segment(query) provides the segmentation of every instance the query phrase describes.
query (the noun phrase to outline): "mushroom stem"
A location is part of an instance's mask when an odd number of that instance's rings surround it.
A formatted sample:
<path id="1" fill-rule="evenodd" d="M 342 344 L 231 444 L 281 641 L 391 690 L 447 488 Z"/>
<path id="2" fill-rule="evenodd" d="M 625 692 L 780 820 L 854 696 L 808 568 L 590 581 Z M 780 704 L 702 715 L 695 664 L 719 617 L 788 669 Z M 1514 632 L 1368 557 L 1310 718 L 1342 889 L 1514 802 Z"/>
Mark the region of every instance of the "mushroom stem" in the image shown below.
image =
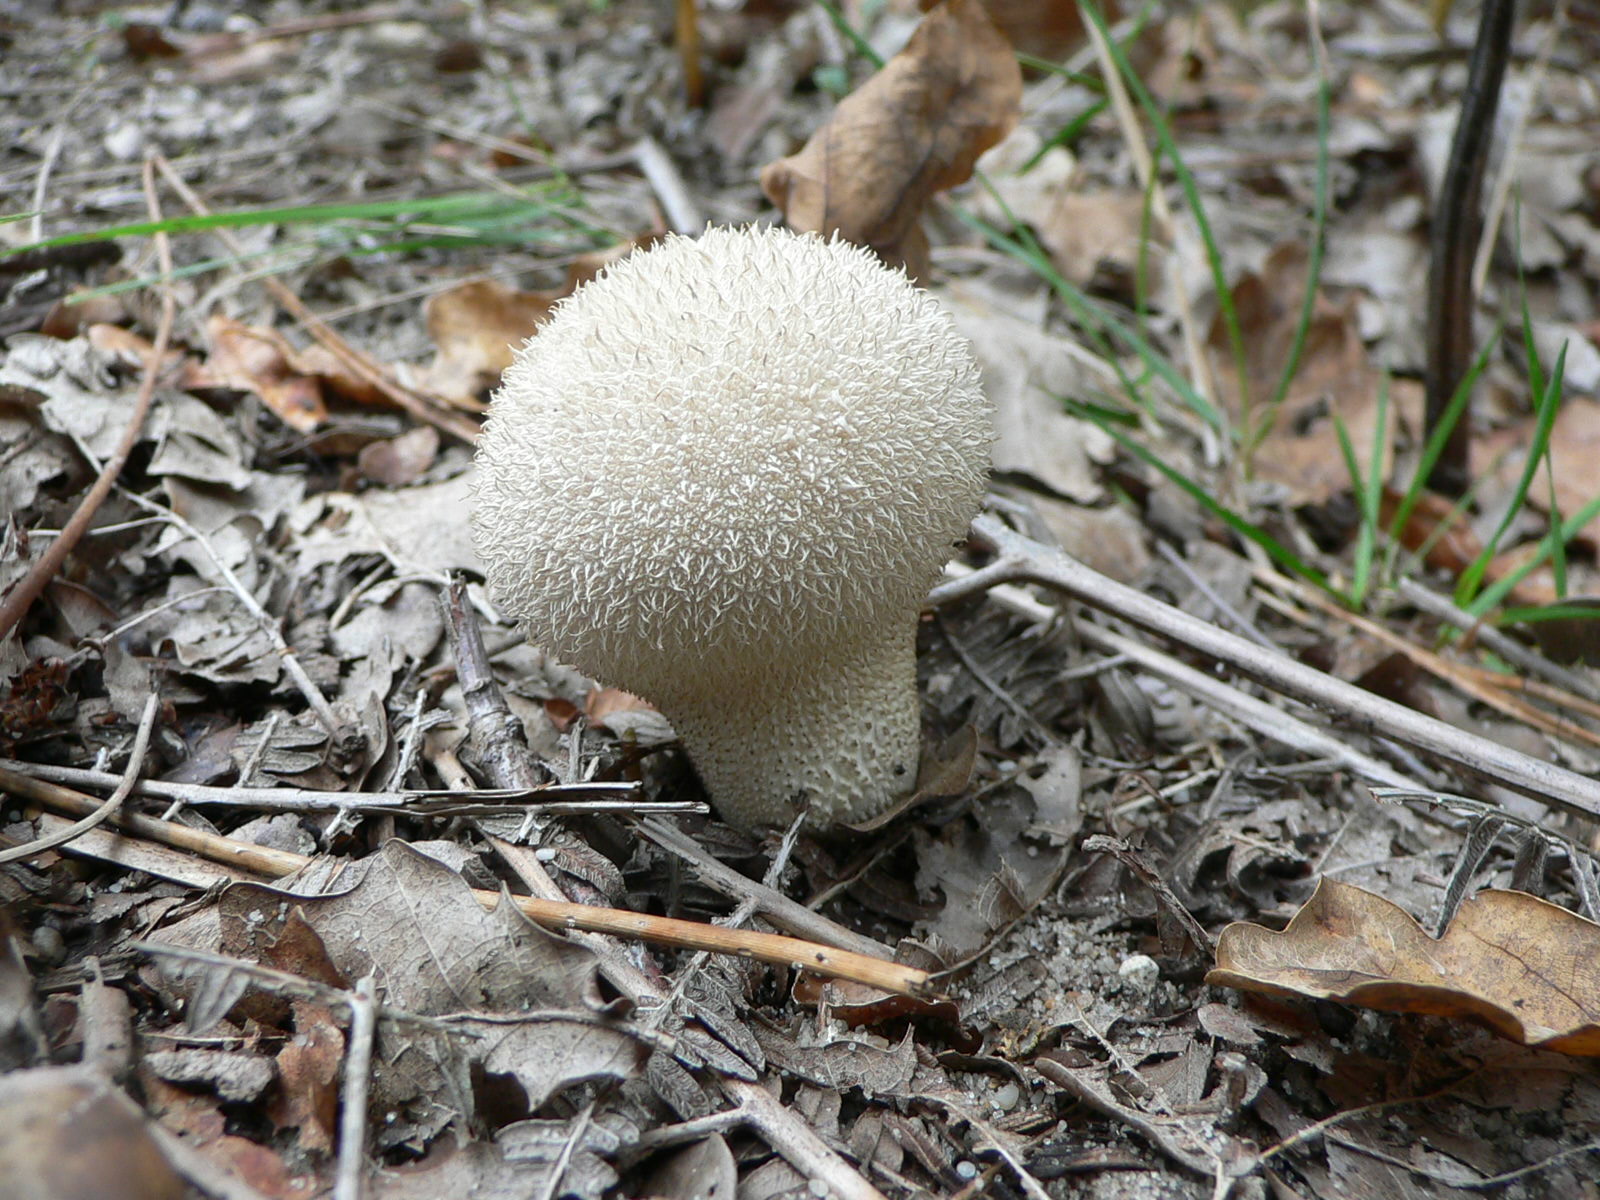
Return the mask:
<path id="1" fill-rule="evenodd" d="M 809 802 L 814 822 L 869 820 L 914 789 L 921 747 L 920 706 L 916 687 L 915 613 L 902 629 L 814 650 L 807 658 L 783 670 L 762 670 L 746 682 L 730 680 L 727 690 L 713 696 L 661 694 L 658 704 L 689 749 L 699 774 L 725 820 L 742 827 L 774 824 L 774 800 L 789 804 L 793 813 Z"/>

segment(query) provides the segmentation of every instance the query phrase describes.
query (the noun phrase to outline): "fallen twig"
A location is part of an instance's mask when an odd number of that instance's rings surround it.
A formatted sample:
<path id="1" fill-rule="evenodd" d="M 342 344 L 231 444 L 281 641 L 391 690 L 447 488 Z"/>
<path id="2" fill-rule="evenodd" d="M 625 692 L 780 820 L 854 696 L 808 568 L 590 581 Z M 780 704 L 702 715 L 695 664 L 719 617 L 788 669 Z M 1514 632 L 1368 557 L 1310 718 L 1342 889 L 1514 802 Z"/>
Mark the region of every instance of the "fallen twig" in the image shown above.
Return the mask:
<path id="1" fill-rule="evenodd" d="M 1454 395 L 1465 376 L 1473 354 L 1473 317 L 1476 305 L 1471 276 L 1475 249 L 1482 225 L 1481 188 L 1508 58 L 1517 0 L 1484 0 L 1448 163 L 1435 201 L 1430 233 L 1425 382 L 1426 432 L 1430 436 L 1440 425 Z M 1469 456 L 1472 422 L 1465 411 L 1453 426 L 1425 484 L 1453 497 L 1463 494 L 1470 480 Z"/>
<path id="2" fill-rule="evenodd" d="M 1257 581 L 1284 592 L 1378 641 L 1466 695 L 1510 717 L 1521 721 L 1550 735 L 1600 746 L 1600 735 L 1589 729 L 1546 712 L 1512 694 L 1504 686 L 1488 682 L 1480 668 L 1454 662 L 1434 652 L 1415 645 L 1379 624 L 1359 615 L 1340 608 L 1313 589 L 1263 566 L 1253 569 Z"/>
<path id="3" fill-rule="evenodd" d="M 705 804 L 691 801 L 646 800 L 641 796 L 642 785 L 636 781 L 552 783 L 524 789 L 491 788 L 462 791 L 420 789 L 380 792 L 354 792 L 307 790 L 285 787 L 225 787 L 141 779 L 134 784 L 134 793 L 194 805 L 205 805 L 284 812 L 390 812 L 427 816 L 483 816 L 516 815 L 531 811 L 555 815 L 629 814 L 703 814 L 709 811 Z M 73 787 L 114 787 L 121 777 L 111 772 L 0 759 L 0 770 Z"/>
<path id="4" fill-rule="evenodd" d="M 919 996 L 931 993 L 928 972 L 890 961 L 785 936 L 721 928 L 717 926 L 620 910 L 514 895 L 510 899 L 531 921 L 553 930 L 585 930 L 681 948 L 727 954 L 857 982 L 889 992 Z M 273 879 L 297 872 L 313 861 L 310 857 L 262 846 L 135 814 L 119 813 L 112 822 L 128 835 L 189 851 L 205 858 Z M 0 772 L 0 788 L 54 811 L 80 815 L 101 806 L 98 800 L 59 786 Z M 473 895 L 484 908 L 493 910 L 500 903 L 500 892 L 473 888 Z"/>
<path id="5" fill-rule="evenodd" d="M 337 1173 L 333 1193 L 334 1200 L 361 1200 L 364 1190 L 367 1107 L 377 1016 L 374 976 L 370 973 L 357 981 L 354 991 L 346 998 L 350 1016 L 341 1100 Z"/>
<path id="6" fill-rule="evenodd" d="M 965 579 L 941 585 L 930 595 L 933 603 L 942 603 L 983 590 L 995 583 L 1025 579 L 1050 586 L 1138 626 L 1174 640 L 1230 666 L 1276 692 L 1331 711 L 1361 731 L 1398 741 L 1436 756 L 1487 779 L 1566 810 L 1591 818 L 1600 817 L 1600 782 L 1464 732 L 1218 628 L 1089 569 L 1058 550 L 1024 538 L 993 516 L 981 515 L 972 525 L 974 539 L 997 550 L 997 558 Z"/>
<path id="7" fill-rule="evenodd" d="M 61 846 L 97 827 L 117 814 L 126 798 L 134 789 L 144 762 L 160 699 L 153 692 L 147 699 L 124 775 L 113 793 L 90 813 L 71 826 L 23 845 L 0 852 L 0 864 L 18 861 Z"/>
<path id="8" fill-rule="evenodd" d="M 1075 632 L 1087 644 L 1108 652 L 1167 682 L 1260 735 L 1314 757 L 1328 759 L 1370 781 L 1406 788 L 1423 788 L 1420 783 L 1373 756 L 1367 755 L 1339 738 L 1300 719 L 1285 710 L 1191 666 L 1158 649 L 1096 625 L 1082 623 Z M 1052 620 L 1061 615 L 1021 590 L 1003 584 L 990 589 L 990 598 L 1032 620 Z M 974 572 L 958 563 L 946 567 L 947 578 L 964 579 Z"/>
<path id="9" fill-rule="evenodd" d="M 250 613 L 264 634 L 269 638 L 286 671 L 330 737 L 337 737 L 341 724 L 328 701 L 283 636 L 277 620 L 270 615 L 216 551 L 206 536 L 174 510 L 124 488 L 122 493 L 129 501 L 175 526 L 201 548 L 227 586 Z"/>
<path id="10" fill-rule="evenodd" d="M 737 900 L 755 902 L 755 910 L 778 927 L 795 935 L 873 956 L 890 957 L 892 950 L 873 939 L 845 928 L 770 887 L 745 877 L 709 855 L 680 830 L 660 820 L 645 820 L 638 823 L 640 832 L 686 864 L 693 875 L 708 886 Z"/>
<path id="11" fill-rule="evenodd" d="M 311 336 L 360 377 L 409 414 L 471 445 L 477 438 L 477 424 L 458 413 L 443 409 L 421 394 L 400 385 L 380 365 L 352 346 L 300 300 L 298 296 L 278 279 L 268 276 L 262 281 L 278 303 L 307 329 Z M 170 185 L 193 211 L 202 216 L 212 215 L 208 207 L 164 158 L 157 156 L 155 161 Z M 219 227 L 210 231 L 236 256 L 244 256 L 244 248 L 227 229 Z"/>

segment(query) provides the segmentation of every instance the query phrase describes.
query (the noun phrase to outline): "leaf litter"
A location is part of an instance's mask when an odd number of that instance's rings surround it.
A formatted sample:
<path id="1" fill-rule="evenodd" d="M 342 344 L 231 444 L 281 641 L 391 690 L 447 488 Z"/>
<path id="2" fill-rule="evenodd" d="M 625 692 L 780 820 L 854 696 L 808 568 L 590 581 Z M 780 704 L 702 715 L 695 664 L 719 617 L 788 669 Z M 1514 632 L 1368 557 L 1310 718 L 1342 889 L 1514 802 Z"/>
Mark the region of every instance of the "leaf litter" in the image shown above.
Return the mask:
<path id="1" fill-rule="evenodd" d="M 951 606 L 924 625 L 920 668 L 931 733 L 972 751 L 904 817 L 841 844 L 803 838 L 771 886 L 815 909 L 811 937 L 936 972 L 945 995 L 918 998 L 718 955 L 544 932 L 503 900 L 487 911 L 471 892 L 555 894 L 708 924 L 755 897 L 758 929 L 802 919 L 613 818 L 247 810 L 172 799 L 127 801 L 218 853 L 315 856 L 288 880 L 102 829 L 0 871 L 8 916 L 0 982 L 6 1096 L 41 1123 L 6 1122 L 5 1150 L 137 1177 L 146 1194 L 326 1195 L 352 1154 L 372 1196 L 960 1192 L 974 1184 L 1051 1195 L 1323 1195 L 1581 1194 L 1600 1132 L 1600 1090 L 1585 1063 L 1536 1047 L 1581 1042 L 1597 998 L 1582 972 L 1507 980 L 1486 964 L 1583 951 L 1587 921 L 1508 885 L 1576 906 L 1586 888 L 1582 823 L 1493 788 L 1483 794 L 1560 833 L 1567 851 L 1535 871 L 1503 848 L 1487 851 L 1442 942 L 1422 932 L 1467 832 L 1423 809 L 1374 807 L 1345 767 L 1305 757 L 1085 643 L 1062 611 L 1027 596 Z M 159 146 L 215 211 L 574 183 L 564 235 L 496 239 L 492 225 L 295 232 L 276 222 L 250 229 L 231 260 L 202 232 L 177 235 L 179 335 L 120 487 L 0 656 L 0 766 L 99 768 L 111 791 L 148 694 L 163 702 L 143 774 L 176 785 L 275 785 L 285 798 L 496 783 L 467 732 L 476 717 L 435 599 L 449 571 L 473 578 L 466 449 L 394 407 L 396 389 L 469 413 L 549 308 L 602 265 L 590 246 L 647 242 L 682 195 L 634 165 L 638 139 L 658 139 L 698 207 L 719 222 L 777 218 L 861 240 L 934 287 L 975 342 L 1000 413 L 1002 502 L 1024 528 L 1213 622 L 1244 629 L 1499 740 L 1593 771 L 1579 747 L 1464 702 L 1428 673 L 1380 680 L 1377 648 L 1255 583 L 1216 516 L 1059 400 L 1124 405 L 1121 371 L 1141 380 L 1139 425 L 1164 457 L 1336 572 L 1354 536 L 1335 413 L 1362 463 L 1415 461 L 1427 229 L 1472 24 L 1450 17 L 1440 42 L 1410 12 L 1323 6 L 1333 92 L 1327 257 L 1302 363 L 1245 490 L 1166 378 L 963 222 L 1025 223 L 1058 275 L 1183 364 L 1182 304 L 1199 314 L 1204 371 L 1225 405 L 1239 390 L 1212 273 L 1174 249 L 1197 244 L 1177 186 L 1172 230 L 1151 221 L 1123 130 L 1108 110 L 1046 143 L 1105 99 L 1076 5 L 887 4 L 865 32 L 888 65 L 875 75 L 821 8 L 793 3 L 704 6 L 710 116 L 684 106 L 678 48 L 650 5 L 408 13 L 279 5 L 269 19 L 197 6 L 115 25 L 28 13 L 15 26 L 8 194 L 40 188 L 43 235 L 144 220 L 136 158 Z M 1316 148 L 1308 17 L 1297 5 L 1150 14 L 1127 51 L 1172 122 L 1228 267 L 1254 396 L 1271 396 L 1301 309 Z M 155 321 L 145 291 L 66 299 L 151 275 L 143 237 L 0 257 L 6 348 L 0 364 L 0 595 L 35 564 L 120 436 Z M 1594 95 L 1581 70 L 1593 26 L 1574 18 L 1539 81 L 1528 66 L 1512 99 L 1531 113 L 1521 146 L 1504 148 L 1524 195 L 1492 246 L 1484 316 L 1527 292 L 1540 357 L 1568 346 L 1570 394 L 1551 435 L 1552 480 L 1537 479 L 1488 579 L 1591 498 L 1583 464 L 1595 383 Z M 666 802 L 700 798 L 657 713 L 525 647 L 473 582 L 467 595 L 541 781 L 634 783 Z M 1520 336 L 1494 348 L 1478 418 L 1479 514 L 1441 534 L 1450 502 L 1424 495 L 1402 540 L 1432 544 L 1441 590 L 1480 553 L 1514 490 L 1532 428 Z M 292 244 L 281 278 L 387 377 L 382 388 L 282 316 L 250 278 L 250 257 Z M 1229 924 L 1219 954 L 1252 937 L 1255 996 L 1206 990 L 1202 932 Z M 683 818 L 696 852 L 760 877 L 765 848 L 700 817 Z M 8 800 L 0 840 L 17 846 L 68 822 Z M 1359 940 L 1311 921 L 1336 891 L 1367 916 Z M 1388 625 L 1420 647 L 1438 642 L 1437 616 L 1394 605 Z M 1462 959 L 1440 960 L 1499 905 L 1517 913 Z M 340 1133 L 357 1062 L 367 1089 L 359 1146 Z M 1403 1011 L 1389 1018 L 1286 1002 L 1284 990 Z M 1594 591 L 1591 543 L 1568 553 L 1569 594 Z M 365 1050 L 355 1016 L 366 978 L 379 997 Z M 1435 787 L 1464 785 L 1438 763 L 1400 762 Z M 1307 969 L 1366 972 L 1341 987 L 1307 986 Z M 1016 65 L 1011 48 L 1067 62 L 1067 74 Z M 1521 584 L 1520 602 L 1554 599 L 1548 573 Z M 66 45 L 93 46 L 96 69 L 62 64 Z M 34 241 L 27 219 L 0 226 L 10 248 Z M 1376 429 L 1376 387 L 1388 378 L 1390 428 Z M 137 1079 L 142 1109 L 107 1079 Z M 59 1116 L 99 1094 L 78 1126 Z"/>

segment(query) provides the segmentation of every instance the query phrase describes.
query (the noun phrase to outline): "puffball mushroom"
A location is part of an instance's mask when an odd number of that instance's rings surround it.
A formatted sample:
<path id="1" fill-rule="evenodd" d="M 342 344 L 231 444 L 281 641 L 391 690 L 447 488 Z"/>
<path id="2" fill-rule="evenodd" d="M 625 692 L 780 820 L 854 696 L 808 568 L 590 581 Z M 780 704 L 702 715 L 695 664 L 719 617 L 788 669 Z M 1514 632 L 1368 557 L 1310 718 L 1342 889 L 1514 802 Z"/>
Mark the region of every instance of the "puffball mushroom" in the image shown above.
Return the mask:
<path id="1" fill-rule="evenodd" d="M 913 790 L 920 749 L 920 709 L 915 680 L 915 634 L 922 599 L 978 509 L 987 478 L 993 419 L 971 351 L 934 300 L 860 247 L 776 229 L 711 229 L 698 239 L 674 237 L 618 263 L 562 303 L 506 370 L 478 445 L 474 538 L 494 596 L 537 646 L 588 675 L 651 700 L 672 723 L 723 819 L 745 828 L 787 824 L 808 798 L 815 820 L 863 821 Z"/>

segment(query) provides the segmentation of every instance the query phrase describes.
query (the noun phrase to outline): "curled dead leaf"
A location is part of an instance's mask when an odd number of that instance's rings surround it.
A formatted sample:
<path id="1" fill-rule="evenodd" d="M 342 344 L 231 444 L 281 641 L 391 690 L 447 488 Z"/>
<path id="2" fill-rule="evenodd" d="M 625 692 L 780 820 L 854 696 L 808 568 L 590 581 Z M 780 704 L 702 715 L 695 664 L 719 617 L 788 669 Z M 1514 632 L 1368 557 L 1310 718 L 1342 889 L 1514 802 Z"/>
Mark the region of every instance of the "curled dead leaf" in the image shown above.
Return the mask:
<path id="1" fill-rule="evenodd" d="M 254 393 L 287 425 L 299 432 L 309 432 L 328 417 L 319 381 L 302 373 L 294 366 L 295 350 L 278 331 L 250 326 L 218 313 L 207 320 L 206 331 L 211 344 L 207 362 L 192 369 L 182 384 L 186 389 L 223 388 Z"/>
<path id="2" fill-rule="evenodd" d="M 1044 59 L 1058 60 L 1082 43 L 1085 30 L 1083 18 L 1076 0 L 983 0 L 984 6 L 991 18 L 1018 52 Z M 1115 3 L 1102 3 L 1100 7 L 1108 22 L 1116 22 L 1120 13 Z M 921 0 L 921 6 L 925 11 L 935 6 L 933 0 Z"/>
<path id="3" fill-rule="evenodd" d="M 1370 358 L 1358 328 L 1353 298 L 1336 303 L 1319 291 L 1293 378 L 1256 449 L 1253 463 L 1260 477 L 1287 487 L 1293 504 L 1323 504 L 1352 485 L 1339 437 L 1338 424 L 1344 424 L 1359 470 L 1367 473 L 1374 452 L 1387 457 L 1393 444 L 1392 422 L 1420 414 L 1420 392 L 1410 381 L 1391 380 L 1386 426 L 1378 429 L 1380 373 Z M 1245 377 L 1239 375 L 1221 313 L 1214 319 L 1208 338 L 1222 395 L 1243 415 L 1238 403 L 1247 388 L 1255 409 L 1252 420 L 1260 421 L 1289 359 L 1299 321 L 1308 267 L 1307 249 L 1301 242 L 1286 241 L 1273 248 L 1260 270 L 1243 276 L 1234 289 L 1234 305 L 1243 336 Z"/>
<path id="4" fill-rule="evenodd" d="M 1488 889 L 1468 899 L 1441 938 L 1432 937 L 1400 906 L 1365 890 L 1326 878 L 1281 933 L 1248 923 L 1229 924 L 1217 940 L 1216 965 L 1205 978 L 1209 984 L 1271 995 L 1326 999 L 1383 1011 L 1426 1013 L 1470 1021 L 1519 1044 L 1576 1055 L 1600 1056 L 1600 925 L 1530 894 Z"/>
<path id="5" fill-rule="evenodd" d="M 761 171 L 761 188 L 795 230 L 834 234 L 872 249 L 890 266 L 904 266 L 914 278 L 927 276 L 927 243 L 918 219 L 930 196 L 967 180 L 979 155 L 1005 137 L 1018 120 L 1022 77 L 1011 47 L 978 0 L 947 0 L 924 18 L 904 49 L 838 106 L 828 121 L 797 154 L 770 163 Z"/>
<path id="6" fill-rule="evenodd" d="M 426 308 L 426 324 L 439 352 L 427 374 L 430 388 L 458 405 L 476 408 L 478 397 L 498 384 L 501 373 L 511 362 L 515 348 L 532 336 L 554 306 L 554 297 L 512 288 L 492 279 L 471 280 L 432 297 Z"/>

